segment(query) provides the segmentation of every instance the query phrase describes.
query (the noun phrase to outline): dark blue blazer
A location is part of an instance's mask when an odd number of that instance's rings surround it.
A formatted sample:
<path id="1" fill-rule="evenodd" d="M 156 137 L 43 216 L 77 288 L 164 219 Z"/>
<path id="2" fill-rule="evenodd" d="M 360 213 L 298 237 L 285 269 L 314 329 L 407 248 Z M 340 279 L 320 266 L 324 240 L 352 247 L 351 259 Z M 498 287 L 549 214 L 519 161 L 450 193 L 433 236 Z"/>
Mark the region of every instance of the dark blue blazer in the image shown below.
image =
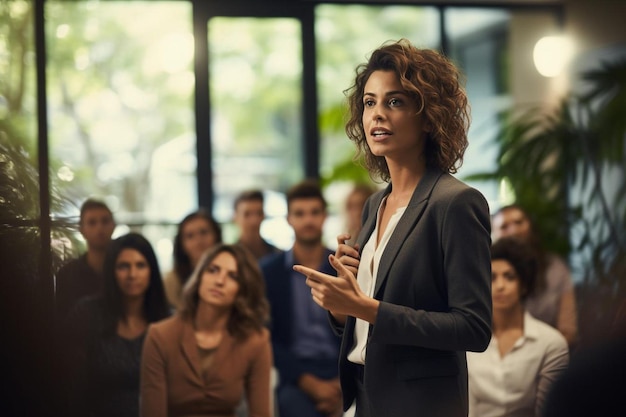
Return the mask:
<path id="1" fill-rule="evenodd" d="M 490 221 L 488 205 L 482 194 L 446 173 L 429 168 L 416 188 L 382 255 L 377 276 L 374 297 L 381 301 L 375 324 L 370 327 L 364 376 L 364 387 L 376 417 L 466 417 L 468 410 L 466 351 L 485 351 L 491 336 L 492 306 L 491 298 Z M 352 404 L 356 393 L 355 365 L 347 360 L 347 355 L 352 347 L 355 319 L 349 316 L 344 327 L 335 325 L 335 330 L 343 336 L 340 357 L 340 374 L 345 410 Z M 391 192 L 391 184 L 368 199 L 363 211 L 364 221 L 357 242 L 362 249 L 374 230 L 378 208 L 384 196 Z"/>
<path id="2" fill-rule="evenodd" d="M 293 342 L 293 307 L 291 275 L 293 271 L 291 265 L 286 265 L 286 252 L 265 256 L 259 263 L 265 279 L 266 287 L 266 294 L 271 307 L 271 320 L 270 325 L 272 345 L 274 357 L 274 365 L 278 371 L 280 379 L 280 384 L 295 384 L 300 375 L 306 371 L 300 360 L 291 353 L 291 349 Z M 328 261 L 328 255 L 334 252 L 327 248 L 322 271 L 335 276 L 337 272 L 331 267 Z M 332 339 L 336 341 L 338 348 L 342 339 L 333 336 Z M 332 328 L 328 327 L 329 334 L 333 335 Z M 311 297 L 310 302 L 314 303 Z"/>

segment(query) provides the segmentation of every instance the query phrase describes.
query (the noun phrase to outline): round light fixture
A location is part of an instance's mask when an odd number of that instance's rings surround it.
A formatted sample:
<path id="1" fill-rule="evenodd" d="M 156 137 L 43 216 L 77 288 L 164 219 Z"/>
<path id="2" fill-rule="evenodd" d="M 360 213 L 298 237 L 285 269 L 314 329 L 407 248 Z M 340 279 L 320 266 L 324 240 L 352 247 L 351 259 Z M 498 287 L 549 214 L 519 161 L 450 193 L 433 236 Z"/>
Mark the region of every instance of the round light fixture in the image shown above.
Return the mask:
<path id="1" fill-rule="evenodd" d="M 573 52 L 573 46 L 571 41 L 564 36 L 547 36 L 540 39 L 536 44 L 534 48 L 533 55 L 534 63 L 539 73 L 546 77 L 553 77 L 559 75 L 568 63 L 572 56 Z"/>

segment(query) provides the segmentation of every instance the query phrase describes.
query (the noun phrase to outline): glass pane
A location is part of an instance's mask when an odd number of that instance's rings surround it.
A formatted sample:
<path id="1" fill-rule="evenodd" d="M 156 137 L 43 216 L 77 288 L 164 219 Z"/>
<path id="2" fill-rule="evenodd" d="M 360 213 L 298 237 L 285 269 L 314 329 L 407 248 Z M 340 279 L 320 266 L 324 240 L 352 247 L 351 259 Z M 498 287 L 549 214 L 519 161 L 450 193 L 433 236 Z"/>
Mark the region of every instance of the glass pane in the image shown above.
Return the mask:
<path id="1" fill-rule="evenodd" d="M 234 196 L 244 189 L 255 188 L 266 190 L 266 214 L 271 222 L 273 217 L 283 218 L 286 213 L 283 197 L 274 193 L 281 193 L 303 176 L 302 139 L 302 71 L 301 28 L 298 20 L 286 18 L 231 18 L 215 17 L 208 22 L 212 149 L 215 198 L 214 216 L 222 223 L 231 222 Z M 263 236 L 278 245 L 290 232 L 288 226 L 283 222 L 271 228 L 262 227 Z M 225 241 L 233 238 L 229 228 L 225 227 Z"/>
<path id="2" fill-rule="evenodd" d="M 20 1 L 13 1 L 0 3 L 0 179 L 1 188 L 0 201 L 0 218 L 3 224 L 19 220 L 34 220 L 39 218 L 39 186 L 37 140 L 36 71 L 32 2 Z"/>
<path id="3" fill-rule="evenodd" d="M 449 55 L 462 70 L 466 78 L 466 87 L 471 106 L 472 121 L 469 134 L 469 146 L 465 153 L 463 165 L 457 174 L 461 178 L 473 173 L 495 170 L 498 148 L 491 142 L 498 129 L 498 114 L 510 105 L 511 99 L 508 82 L 508 40 L 510 21 L 510 11 L 497 9 L 485 9 L 451 8 L 446 10 L 445 19 L 450 50 Z M 493 182 L 470 183 L 485 195 L 491 206 L 496 202 L 498 195 L 498 185 Z"/>
<path id="4" fill-rule="evenodd" d="M 115 234 L 120 235 L 124 224 L 135 224 L 139 230 L 146 223 L 175 223 L 197 206 L 196 180 L 195 131 L 193 111 L 193 42 L 190 3 L 177 1 L 88 2 L 47 1 L 45 8 L 48 51 L 47 69 L 49 110 L 51 183 L 73 202 L 74 208 L 54 213 L 61 216 L 77 216 L 80 204 L 89 196 L 102 198 L 110 205 L 120 226 Z M 154 243 L 161 238 L 158 233 L 151 237 L 146 228 L 145 235 Z"/>

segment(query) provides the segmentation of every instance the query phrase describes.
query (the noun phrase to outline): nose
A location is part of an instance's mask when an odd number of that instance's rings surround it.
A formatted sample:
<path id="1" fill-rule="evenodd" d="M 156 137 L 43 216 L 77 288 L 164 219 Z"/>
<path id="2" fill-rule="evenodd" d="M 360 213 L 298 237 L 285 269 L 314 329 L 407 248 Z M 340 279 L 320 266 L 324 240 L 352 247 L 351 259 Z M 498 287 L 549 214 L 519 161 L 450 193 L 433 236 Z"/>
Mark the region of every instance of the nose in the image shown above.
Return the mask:
<path id="1" fill-rule="evenodd" d="M 382 108 L 380 105 L 376 105 L 373 110 L 372 118 L 376 121 L 383 120 L 384 118 L 384 111 L 383 113 Z"/>
<path id="2" fill-rule="evenodd" d="M 502 287 L 503 280 L 500 277 L 496 276 L 492 283 L 492 287 L 495 289 L 501 289 Z"/>
<path id="3" fill-rule="evenodd" d="M 223 286 L 226 281 L 227 276 L 223 273 L 217 273 L 215 277 L 215 281 L 216 285 L 221 286 Z"/>

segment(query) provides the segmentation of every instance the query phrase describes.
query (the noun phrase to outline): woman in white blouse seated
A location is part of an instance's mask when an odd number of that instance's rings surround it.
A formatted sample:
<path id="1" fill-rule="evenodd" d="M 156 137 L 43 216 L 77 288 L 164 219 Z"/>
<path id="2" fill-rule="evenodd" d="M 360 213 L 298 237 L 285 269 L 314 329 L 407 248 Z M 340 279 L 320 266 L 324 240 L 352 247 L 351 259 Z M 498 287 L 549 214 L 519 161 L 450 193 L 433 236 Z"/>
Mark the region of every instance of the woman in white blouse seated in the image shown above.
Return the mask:
<path id="1" fill-rule="evenodd" d="M 486 351 L 482 353 L 467 352 L 469 384 L 469 417 L 540 417 L 545 399 L 553 382 L 568 365 L 569 355 L 567 342 L 558 330 L 532 317 L 524 308 L 523 301 L 532 291 L 536 273 L 536 265 L 529 247 L 515 238 L 502 238 L 492 245 L 492 271 L 493 331 L 490 343 Z"/>

